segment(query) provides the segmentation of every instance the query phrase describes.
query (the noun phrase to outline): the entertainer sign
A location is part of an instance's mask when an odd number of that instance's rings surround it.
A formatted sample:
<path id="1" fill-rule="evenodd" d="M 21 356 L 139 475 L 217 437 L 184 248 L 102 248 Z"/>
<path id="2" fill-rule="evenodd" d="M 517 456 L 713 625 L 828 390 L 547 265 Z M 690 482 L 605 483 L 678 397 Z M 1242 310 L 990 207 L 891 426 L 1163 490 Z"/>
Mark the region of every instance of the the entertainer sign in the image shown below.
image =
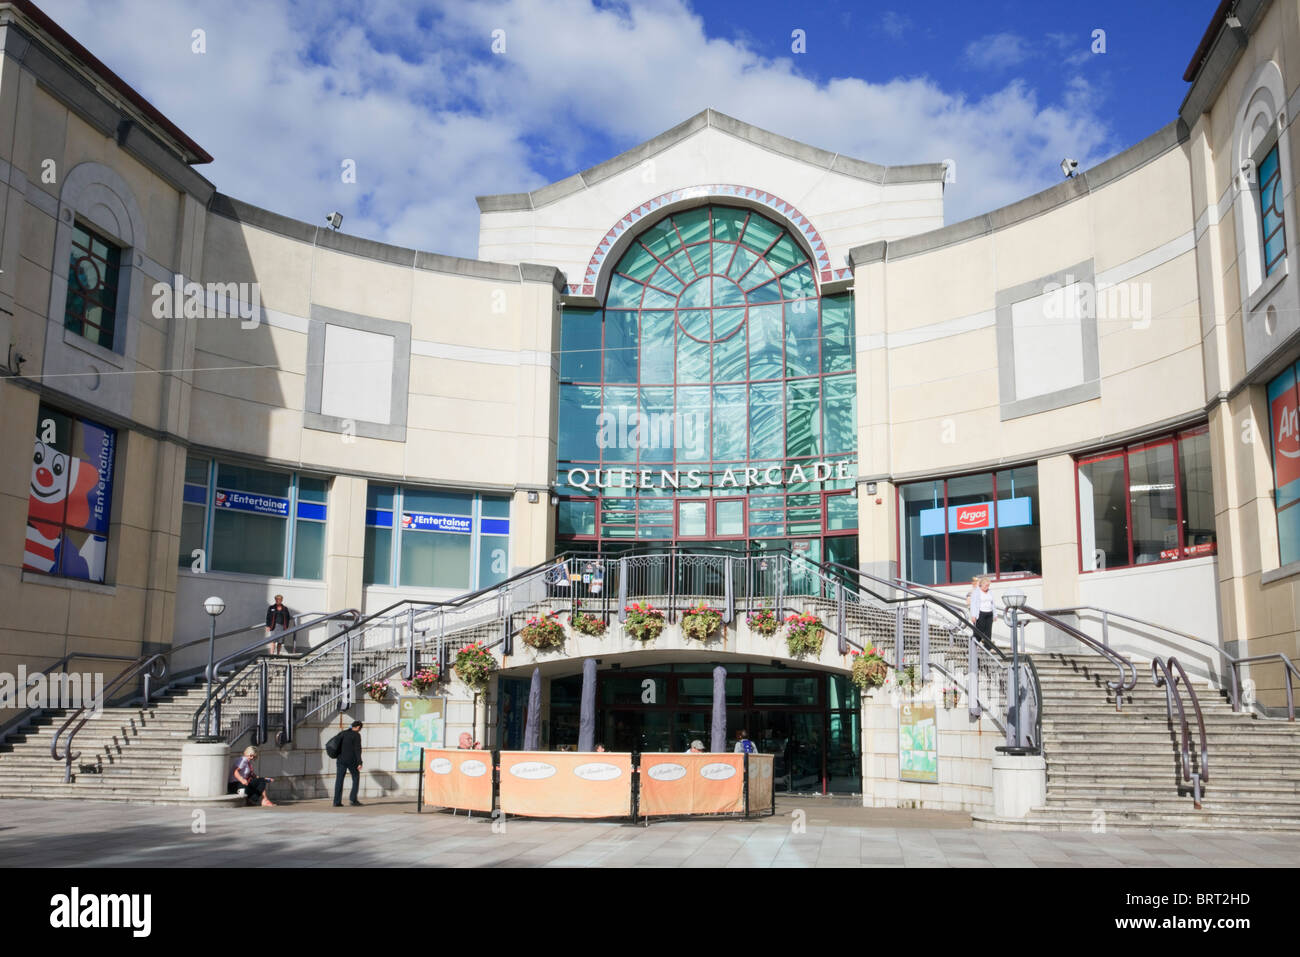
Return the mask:
<path id="1" fill-rule="evenodd" d="M 279 517 L 289 517 L 289 499 L 283 497 L 230 490 L 218 488 L 215 493 L 215 507 Z"/>
<path id="2" fill-rule="evenodd" d="M 472 529 L 472 521 L 470 517 L 430 513 L 403 512 L 401 516 L 401 525 L 404 530 L 421 531 L 446 532 L 464 534 L 470 534 Z"/>

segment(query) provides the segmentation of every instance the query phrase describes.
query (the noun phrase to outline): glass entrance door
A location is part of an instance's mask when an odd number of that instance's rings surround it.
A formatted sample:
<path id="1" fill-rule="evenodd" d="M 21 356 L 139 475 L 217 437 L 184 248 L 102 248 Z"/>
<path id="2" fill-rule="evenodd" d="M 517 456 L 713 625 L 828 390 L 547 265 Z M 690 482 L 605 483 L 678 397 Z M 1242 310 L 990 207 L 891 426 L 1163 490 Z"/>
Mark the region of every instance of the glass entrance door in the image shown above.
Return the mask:
<path id="1" fill-rule="evenodd" d="M 823 741 L 824 714 L 820 713 L 805 713 L 773 710 L 751 712 L 748 726 L 760 752 L 774 755 L 774 778 L 777 791 L 801 793 L 820 793 L 824 792 Z"/>

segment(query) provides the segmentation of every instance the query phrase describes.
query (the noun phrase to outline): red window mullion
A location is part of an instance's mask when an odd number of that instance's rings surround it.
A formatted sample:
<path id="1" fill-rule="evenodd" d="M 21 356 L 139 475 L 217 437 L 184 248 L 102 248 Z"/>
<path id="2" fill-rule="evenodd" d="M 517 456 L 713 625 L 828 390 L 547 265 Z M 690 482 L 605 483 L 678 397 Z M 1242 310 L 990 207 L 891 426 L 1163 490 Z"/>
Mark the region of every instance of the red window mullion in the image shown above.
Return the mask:
<path id="1" fill-rule="evenodd" d="M 1134 562 L 1133 539 L 1132 506 L 1131 480 L 1129 464 L 1129 458 L 1127 451 L 1123 454 L 1126 519 L 1126 528 L 1128 551 L 1128 566 L 1132 566 Z"/>
<path id="2" fill-rule="evenodd" d="M 1179 439 L 1176 434 L 1172 440 L 1173 452 L 1173 472 L 1176 513 L 1176 539 L 1174 548 L 1176 560 L 1185 557 L 1184 544 L 1185 540 L 1184 529 L 1184 520 L 1182 504 L 1182 481 L 1180 467 L 1180 458 Z"/>
<path id="3" fill-rule="evenodd" d="M 1000 580 L 1000 556 L 998 506 L 999 501 L 998 490 L 997 472 L 993 471 L 992 478 L 993 500 L 991 506 L 994 537 L 994 578 Z"/>

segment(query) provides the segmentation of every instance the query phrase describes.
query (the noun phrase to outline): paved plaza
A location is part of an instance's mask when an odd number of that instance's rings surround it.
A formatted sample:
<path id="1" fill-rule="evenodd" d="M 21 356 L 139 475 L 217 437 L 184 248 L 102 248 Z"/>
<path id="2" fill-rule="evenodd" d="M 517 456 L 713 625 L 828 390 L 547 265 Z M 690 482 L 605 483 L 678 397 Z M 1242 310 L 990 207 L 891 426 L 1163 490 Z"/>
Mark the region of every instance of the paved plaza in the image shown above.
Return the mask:
<path id="1" fill-rule="evenodd" d="M 81 802 L 11 800 L 0 802 L 0 862 L 7 867 L 114 867 L 357 866 L 752 867 L 1178 867 L 1182 868 L 1295 866 L 1300 860 L 1300 834 L 1114 829 L 1107 833 L 990 831 L 971 828 L 968 815 L 939 812 L 867 809 L 812 799 L 782 799 L 776 816 L 755 820 L 715 819 L 660 821 L 648 827 L 614 823 L 509 819 L 503 831 L 484 818 L 438 812 L 416 813 L 412 802 L 381 802 L 361 808 L 334 809 L 325 801 L 310 801 L 273 808 L 194 808 Z M 795 810 L 805 811 L 800 831 Z"/>

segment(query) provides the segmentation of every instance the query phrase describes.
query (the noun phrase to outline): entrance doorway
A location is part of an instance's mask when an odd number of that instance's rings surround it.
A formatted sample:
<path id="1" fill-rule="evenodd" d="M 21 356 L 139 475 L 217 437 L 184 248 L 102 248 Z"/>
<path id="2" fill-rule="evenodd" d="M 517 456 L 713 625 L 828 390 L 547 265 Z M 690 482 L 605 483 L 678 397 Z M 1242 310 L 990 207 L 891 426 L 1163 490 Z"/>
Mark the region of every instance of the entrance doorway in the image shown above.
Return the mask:
<path id="1" fill-rule="evenodd" d="M 732 750 L 738 730 L 746 729 L 760 752 L 773 755 L 776 790 L 797 793 L 861 793 L 861 750 L 859 701 L 846 675 L 725 661 L 728 750 Z M 603 670 L 598 673 L 597 702 L 597 740 L 611 751 L 684 752 L 696 738 L 710 747 L 713 675 L 709 663 L 686 663 Z M 550 749 L 576 749 L 581 675 L 551 680 Z"/>

